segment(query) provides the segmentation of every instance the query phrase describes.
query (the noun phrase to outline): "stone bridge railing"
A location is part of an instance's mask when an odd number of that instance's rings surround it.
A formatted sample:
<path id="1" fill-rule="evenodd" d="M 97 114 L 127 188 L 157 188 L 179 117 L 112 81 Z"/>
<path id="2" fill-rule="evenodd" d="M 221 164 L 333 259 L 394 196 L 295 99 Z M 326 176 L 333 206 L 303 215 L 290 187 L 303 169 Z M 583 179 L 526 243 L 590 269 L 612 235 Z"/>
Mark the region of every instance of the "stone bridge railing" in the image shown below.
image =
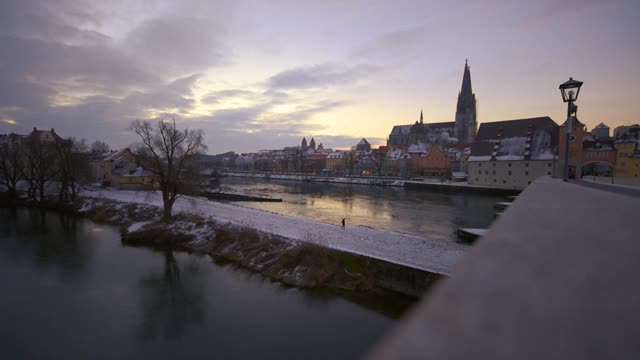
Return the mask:
<path id="1" fill-rule="evenodd" d="M 640 198 L 586 187 L 549 178 L 541 178 L 526 189 L 475 246 L 466 253 L 465 258 L 454 270 L 451 277 L 441 282 L 403 322 L 374 348 L 369 357 L 375 359 L 558 359 L 640 358 L 640 230 Z"/>

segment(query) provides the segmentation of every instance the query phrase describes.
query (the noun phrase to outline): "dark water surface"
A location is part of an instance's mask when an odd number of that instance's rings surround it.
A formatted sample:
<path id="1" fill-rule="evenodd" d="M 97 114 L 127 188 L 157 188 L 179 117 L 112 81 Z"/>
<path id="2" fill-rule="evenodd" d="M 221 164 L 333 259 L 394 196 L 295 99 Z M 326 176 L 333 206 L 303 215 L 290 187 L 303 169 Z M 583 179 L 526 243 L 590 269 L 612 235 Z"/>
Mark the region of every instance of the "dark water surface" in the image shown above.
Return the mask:
<path id="1" fill-rule="evenodd" d="M 120 359 L 211 358 L 224 359 L 247 358 L 275 359 L 280 358 L 358 358 L 396 322 L 389 314 L 398 312 L 398 301 L 386 298 L 386 304 L 373 300 L 367 307 L 337 296 L 286 288 L 245 270 L 214 262 L 209 256 L 166 252 L 122 246 L 118 228 L 60 214 L 23 209 L 14 210 L 0 209 L 0 282 L 2 289 L 0 300 L 0 359 Z"/>
<path id="2" fill-rule="evenodd" d="M 506 201 L 505 196 L 486 194 L 462 193 L 448 193 L 433 191 L 407 190 L 401 187 L 386 187 L 361 185 L 313 183 L 290 181 L 225 177 L 221 186 L 284 199 L 282 203 L 264 202 L 237 202 L 238 205 L 339 225 L 342 218 L 346 218 L 347 226 L 361 225 L 418 235 L 440 240 L 456 241 L 456 232 L 459 227 L 488 228 L 494 219 L 495 211 L 493 207 L 496 202 Z"/>

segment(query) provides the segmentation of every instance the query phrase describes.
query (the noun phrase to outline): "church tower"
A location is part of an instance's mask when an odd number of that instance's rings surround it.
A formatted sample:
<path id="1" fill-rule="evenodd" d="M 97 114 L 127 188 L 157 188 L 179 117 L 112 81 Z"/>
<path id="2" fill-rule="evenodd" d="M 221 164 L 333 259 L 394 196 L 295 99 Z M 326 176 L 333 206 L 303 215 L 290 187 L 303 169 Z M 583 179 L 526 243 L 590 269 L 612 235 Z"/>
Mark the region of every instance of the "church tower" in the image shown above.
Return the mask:
<path id="1" fill-rule="evenodd" d="M 454 132 L 454 136 L 458 139 L 460 143 L 470 143 L 474 142 L 477 130 L 476 101 L 475 95 L 472 91 L 470 71 L 467 61 L 465 59 L 465 66 L 461 91 L 459 92 L 456 112 Z"/>

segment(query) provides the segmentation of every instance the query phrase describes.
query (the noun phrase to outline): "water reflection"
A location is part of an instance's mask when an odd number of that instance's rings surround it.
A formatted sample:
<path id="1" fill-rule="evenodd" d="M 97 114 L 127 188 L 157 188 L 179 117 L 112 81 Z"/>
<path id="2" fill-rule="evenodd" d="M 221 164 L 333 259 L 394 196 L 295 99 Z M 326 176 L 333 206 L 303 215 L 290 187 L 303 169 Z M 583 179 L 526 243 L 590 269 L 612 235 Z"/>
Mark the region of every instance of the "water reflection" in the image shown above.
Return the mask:
<path id="1" fill-rule="evenodd" d="M 425 236 L 436 239 L 455 241 L 457 227 L 487 227 L 492 223 L 495 212 L 493 208 L 495 202 L 504 200 L 501 196 L 485 194 L 462 194 L 409 190 L 395 187 L 375 187 L 364 185 L 308 183 L 288 181 L 233 178 L 225 178 L 222 185 L 240 190 L 282 198 L 282 203 L 237 202 L 238 205 L 294 216 L 337 225 L 343 217 L 347 219 L 347 226 L 362 225 Z"/>
<path id="2" fill-rule="evenodd" d="M 0 209 L 0 282 L 8 288 L 0 297 L 0 359 L 65 359 L 106 358 L 110 359 L 235 358 L 259 358 L 270 359 L 293 358 L 359 358 L 394 322 L 387 309 L 402 303 L 392 296 L 382 300 L 372 297 L 356 301 L 333 294 L 288 288 L 272 282 L 253 272 L 214 262 L 206 256 L 121 246 L 118 227 L 96 224 L 81 218 L 65 217 L 53 212 L 34 212 L 21 209 L 14 213 Z"/>
<path id="3" fill-rule="evenodd" d="M 90 243 L 82 242 L 78 235 L 82 230 L 78 228 L 78 224 L 74 216 L 58 213 L 52 214 L 43 210 L 30 208 L 31 209 L 2 209 L 2 215 L 7 217 L 7 221 L 3 222 L 1 236 L 3 240 L 0 246 L 11 255 L 7 260 L 17 262 L 29 261 L 44 271 L 51 267 L 64 276 L 73 277 L 81 275 L 86 265 L 90 260 L 93 250 Z"/>
<path id="4" fill-rule="evenodd" d="M 139 283 L 140 301 L 140 310 L 143 315 L 142 323 L 138 331 L 138 337 L 144 341 L 155 340 L 165 340 L 181 338 L 186 330 L 192 327 L 201 327 L 205 314 L 205 301 L 201 272 L 197 264 L 191 263 L 181 269 L 172 251 L 168 250 L 164 252 L 164 266 L 162 271 L 153 271 L 141 279 Z"/>

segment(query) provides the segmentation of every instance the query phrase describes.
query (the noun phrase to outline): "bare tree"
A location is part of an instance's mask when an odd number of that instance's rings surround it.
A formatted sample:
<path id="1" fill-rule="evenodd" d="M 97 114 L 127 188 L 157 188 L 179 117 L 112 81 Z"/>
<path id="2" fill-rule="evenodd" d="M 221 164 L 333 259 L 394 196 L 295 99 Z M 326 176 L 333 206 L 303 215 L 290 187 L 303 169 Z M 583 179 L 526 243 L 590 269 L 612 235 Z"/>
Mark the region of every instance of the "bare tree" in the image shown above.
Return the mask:
<path id="1" fill-rule="evenodd" d="M 183 190 L 184 182 L 193 156 L 206 152 L 206 147 L 203 143 L 203 133 L 201 129 L 193 130 L 185 129 L 181 131 L 177 129 L 175 119 L 168 120 L 160 120 L 155 127 L 149 122 L 137 120 L 132 123 L 130 128 L 139 138 L 141 142 L 135 150 L 136 154 L 143 159 L 145 165 L 158 177 L 163 200 L 163 221 L 170 221 L 172 214 L 172 208 L 178 196 Z"/>
<path id="2" fill-rule="evenodd" d="M 21 138 L 18 136 L 12 136 L 15 134 L 10 134 L 4 143 L 0 144 L 0 184 L 7 188 L 8 195 L 11 201 L 17 197 L 17 183 L 22 177 L 22 173 L 21 168 L 23 155 Z"/>
<path id="3" fill-rule="evenodd" d="M 54 146 L 57 168 L 57 177 L 60 183 L 59 200 L 62 202 L 75 200 L 77 191 L 77 182 L 82 179 L 88 177 L 89 161 L 86 152 L 87 148 L 85 140 L 77 140 L 74 138 L 58 139 L 54 142 Z"/>
<path id="4" fill-rule="evenodd" d="M 23 142 L 24 158 L 24 162 L 21 168 L 23 177 L 27 182 L 29 186 L 28 192 L 29 198 L 43 202 L 46 196 L 45 191 L 45 184 L 54 177 L 57 171 L 57 167 L 55 154 L 52 143 L 39 140 L 35 137 L 30 137 Z"/>
<path id="5" fill-rule="evenodd" d="M 102 141 L 95 141 L 91 146 L 91 151 L 92 153 L 101 154 L 108 153 L 110 150 L 110 146 L 106 143 Z"/>

